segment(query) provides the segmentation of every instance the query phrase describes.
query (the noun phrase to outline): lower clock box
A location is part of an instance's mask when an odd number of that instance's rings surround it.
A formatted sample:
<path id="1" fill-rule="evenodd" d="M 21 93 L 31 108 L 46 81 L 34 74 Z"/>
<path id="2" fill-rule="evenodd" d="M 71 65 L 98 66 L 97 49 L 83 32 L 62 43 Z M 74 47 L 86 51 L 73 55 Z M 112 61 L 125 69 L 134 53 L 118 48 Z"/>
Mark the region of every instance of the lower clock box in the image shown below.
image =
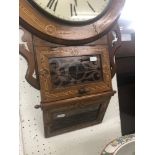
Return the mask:
<path id="1" fill-rule="evenodd" d="M 116 92 L 112 91 L 107 93 L 104 93 L 103 97 L 102 95 L 100 95 L 86 98 L 84 100 L 81 98 L 71 102 L 69 101 L 68 100 L 68 104 L 64 102 L 62 106 L 62 104 L 58 105 L 58 102 L 54 107 L 53 104 L 54 103 L 48 104 L 48 109 L 47 107 L 43 108 L 43 115 L 44 123 L 45 137 L 47 138 L 55 135 L 64 133 L 66 132 L 75 130 L 93 125 L 100 123 L 103 119 L 105 113 L 109 102 L 111 97 L 111 96 Z"/>

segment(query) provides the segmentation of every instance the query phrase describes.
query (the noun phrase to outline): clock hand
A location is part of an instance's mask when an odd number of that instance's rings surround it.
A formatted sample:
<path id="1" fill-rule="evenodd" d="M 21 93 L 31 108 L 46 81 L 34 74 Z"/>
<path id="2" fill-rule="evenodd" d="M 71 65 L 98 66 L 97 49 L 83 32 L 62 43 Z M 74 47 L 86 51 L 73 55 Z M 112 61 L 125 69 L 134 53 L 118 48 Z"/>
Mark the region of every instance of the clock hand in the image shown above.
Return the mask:
<path id="1" fill-rule="evenodd" d="M 75 4 L 76 7 L 77 5 L 77 0 L 74 0 Z"/>

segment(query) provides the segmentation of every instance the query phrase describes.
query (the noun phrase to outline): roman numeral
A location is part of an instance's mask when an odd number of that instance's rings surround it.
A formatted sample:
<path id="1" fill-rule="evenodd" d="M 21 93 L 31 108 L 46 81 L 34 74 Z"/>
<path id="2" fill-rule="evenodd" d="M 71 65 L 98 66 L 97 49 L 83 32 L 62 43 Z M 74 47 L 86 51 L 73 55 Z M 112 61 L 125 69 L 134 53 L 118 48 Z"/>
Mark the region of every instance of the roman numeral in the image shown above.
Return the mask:
<path id="1" fill-rule="evenodd" d="M 76 6 L 72 4 L 70 4 L 70 8 L 71 16 L 75 15 L 76 17 L 77 15 Z"/>
<path id="2" fill-rule="evenodd" d="M 49 1 L 47 5 L 48 8 L 51 9 L 53 8 L 53 10 L 55 13 L 58 2 L 58 0 L 49 0 Z"/>
<path id="3" fill-rule="evenodd" d="M 87 1 L 87 3 L 90 8 L 94 13 L 95 11 L 91 4 Z"/>

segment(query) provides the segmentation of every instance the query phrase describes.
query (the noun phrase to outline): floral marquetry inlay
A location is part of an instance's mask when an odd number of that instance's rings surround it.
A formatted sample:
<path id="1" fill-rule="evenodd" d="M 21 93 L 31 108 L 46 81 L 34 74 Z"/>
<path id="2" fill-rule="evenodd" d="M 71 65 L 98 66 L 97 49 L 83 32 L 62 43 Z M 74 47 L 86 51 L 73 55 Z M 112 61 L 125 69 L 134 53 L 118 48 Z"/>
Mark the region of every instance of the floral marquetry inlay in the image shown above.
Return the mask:
<path id="1" fill-rule="evenodd" d="M 57 32 L 55 31 L 57 31 L 55 26 L 53 25 L 46 25 L 45 30 L 48 34 L 52 34 Z"/>

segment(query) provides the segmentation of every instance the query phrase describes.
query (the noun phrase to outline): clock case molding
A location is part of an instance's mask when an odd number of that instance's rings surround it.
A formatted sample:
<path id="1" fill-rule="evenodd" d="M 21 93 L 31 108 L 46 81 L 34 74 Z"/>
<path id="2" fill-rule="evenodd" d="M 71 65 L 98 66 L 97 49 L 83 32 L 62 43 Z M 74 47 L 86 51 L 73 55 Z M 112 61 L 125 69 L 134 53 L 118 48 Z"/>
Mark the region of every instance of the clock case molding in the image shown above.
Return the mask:
<path id="1" fill-rule="evenodd" d="M 35 108 L 41 108 L 43 112 L 43 116 L 45 137 L 49 137 L 66 132 L 71 131 L 99 123 L 103 120 L 104 115 L 111 98 L 115 93 L 112 88 L 111 79 L 115 75 L 116 69 L 114 58 L 117 51 L 121 44 L 120 30 L 116 22 L 119 16 L 122 7 L 124 3 L 124 0 L 118 0 L 112 1 L 111 11 L 106 13 L 102 18 L 92 24 L 80 26 L 69 26 L 49 19 L 41 14 L 36 10 L 32 8 L 30 4 L 25 0 L 20 0 L 20 27 L 24 32 L 22 39 L 26 43 L 28 48 L 26 48 L 24 44 L 20 44 L 19 48 L 20 54 L 28 61 L 28 69 L 25 77 L 29 84 L 30 84 L 41 92 L 41 104 L 35 106 Z M 93 82 L 89 84 L 80 84 L 60 89 L 51 89 L 51 76 L 49 72 L 47 54 L 50 57 L 63 57 L 72 56 L 76 57 L 83 54 L 86 55 L 96 54 L 103 55 L 101 61 L 103 72 L 103 82 Z M 115 3 L 116 7 L 113 7 Z"/>

